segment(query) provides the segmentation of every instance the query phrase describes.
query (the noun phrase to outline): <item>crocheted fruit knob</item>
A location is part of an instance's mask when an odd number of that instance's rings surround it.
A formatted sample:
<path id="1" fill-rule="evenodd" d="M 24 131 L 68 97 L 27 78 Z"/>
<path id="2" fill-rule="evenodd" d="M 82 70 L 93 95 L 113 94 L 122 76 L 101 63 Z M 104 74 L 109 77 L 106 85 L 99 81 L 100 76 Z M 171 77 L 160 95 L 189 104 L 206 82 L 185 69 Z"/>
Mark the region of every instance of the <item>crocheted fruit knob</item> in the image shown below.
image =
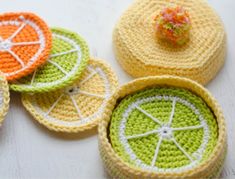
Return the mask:
<path id="1" fill-rule="evenodd" d="M 191 22 L 189 14 L 183 7 L 179 6 L 175 7 L 171 7 L 165 8 L 161 11 L 159 15 L 157 15 L 155 19 L 156 21 L 157 37 L 162 40 L 172 43 L 174 45 L 182 45 L 186 43 L 189 39 L 190 33 Z"/>

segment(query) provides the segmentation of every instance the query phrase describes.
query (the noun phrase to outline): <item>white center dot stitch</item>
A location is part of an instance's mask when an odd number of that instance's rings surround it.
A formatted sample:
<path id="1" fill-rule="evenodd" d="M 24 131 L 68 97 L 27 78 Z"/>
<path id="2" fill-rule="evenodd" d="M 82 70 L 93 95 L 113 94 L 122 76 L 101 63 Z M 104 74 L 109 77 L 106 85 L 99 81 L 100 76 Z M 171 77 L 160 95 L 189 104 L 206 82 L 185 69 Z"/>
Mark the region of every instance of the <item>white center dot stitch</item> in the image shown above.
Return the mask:
<path id="1" fill-rule="evenodd" d="M 10 49 L 12 46 L 12 44 L 10 40 L 3 40 L 5 41 L 0 41 L 0 51 L 4 52 L 5 51 L 10 50 Z"/>
<path id="2" fill-rule="evenodd" d="M 159 137 L 162 137 L 164 139 L 170 139 L 174 136 L 173 135 L 171 127 L 166 126 L 162 126 L 159 130 L 158 135 L 159 133 Z"/>

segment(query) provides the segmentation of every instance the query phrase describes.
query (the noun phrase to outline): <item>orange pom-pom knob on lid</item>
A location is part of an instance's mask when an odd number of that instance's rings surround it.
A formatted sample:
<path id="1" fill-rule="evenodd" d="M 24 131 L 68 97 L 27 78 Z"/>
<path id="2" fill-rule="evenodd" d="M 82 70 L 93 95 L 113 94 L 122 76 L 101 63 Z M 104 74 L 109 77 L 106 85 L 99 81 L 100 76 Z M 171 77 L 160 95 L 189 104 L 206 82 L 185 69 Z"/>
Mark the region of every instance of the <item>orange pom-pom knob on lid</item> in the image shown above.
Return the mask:
<path id="1" fill-rule="evenodd" d="M 15 80 L 27 75 L 35 70 L 36 68 L 44 63 L 48 57 L 51 49 L 52 37 L 51 33 L 48 27 L 44 21 L 37 16 L 31 13 L 6 13 L 0 15 L 0 69 L 4 74 L 9 81 Z"/>
<path id="2" fill-rule="evenodd" d="M 169 7 L 162 10 L 159 15 L 157 15 L 155 19 L 156 23 L 157 37 L 162 40 L 172 43 L 174 45 L 182 45 L 186 43 L 189 39 L 190 33 L 191 22 L 189 14 L 183 7 L 179 6 L 175 7 Z"/>

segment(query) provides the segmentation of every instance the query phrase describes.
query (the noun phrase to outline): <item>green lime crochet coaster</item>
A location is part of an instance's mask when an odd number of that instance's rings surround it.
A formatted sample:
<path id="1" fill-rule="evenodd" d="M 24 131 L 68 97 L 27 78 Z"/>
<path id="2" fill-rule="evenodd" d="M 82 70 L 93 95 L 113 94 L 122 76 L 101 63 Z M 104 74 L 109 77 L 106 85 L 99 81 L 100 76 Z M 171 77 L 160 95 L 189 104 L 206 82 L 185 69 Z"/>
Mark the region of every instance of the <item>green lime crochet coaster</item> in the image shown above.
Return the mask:
<path id="1" fill-rule="evenodd" d="M 170 172 L 181 172 L 190 170 L 201 164 L 209 158 L 217 143 L 218 139 L 218 126 L 215 118 L 210 109 L 202 99 L 189 91 L 185 89 L 172 87 L 155 87 L 157 88 L 148 89 L 135 93 L 126 97 L 118 104 L 111 117 L 110 134 L 110 141 L 115 152 L 126 162 L 133 166 L 146 170 L 159 173 Z"/>
<path id="2" fill-rule="evenodd" d="M 65 87 L 71 84 L 80 77 L 84 69 L 86 68 L 89 57 L 89 52 L 88 47 L 85 41 L 76 33 L 60 28 L 52 28 L 53 42 L 51 54 L 46 64 L 40 67 L 31 74 L 11 84 L 10 87 L 12 90 L 22 92 L 46 92 L 57 89 Z"/>

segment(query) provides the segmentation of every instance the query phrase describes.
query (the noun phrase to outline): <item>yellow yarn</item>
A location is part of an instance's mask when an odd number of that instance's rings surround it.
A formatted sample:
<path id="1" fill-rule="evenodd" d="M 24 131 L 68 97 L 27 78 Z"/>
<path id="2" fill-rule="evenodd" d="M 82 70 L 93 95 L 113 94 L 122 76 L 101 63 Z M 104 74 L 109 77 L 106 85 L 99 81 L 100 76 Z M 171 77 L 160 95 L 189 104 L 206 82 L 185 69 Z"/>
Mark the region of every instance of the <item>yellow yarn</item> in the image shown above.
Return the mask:
<path id="1" fill-rule="evenodd" d="M 3 74 L 1 72 L 0 77 L 0 125 L 1 125 L 4 119 L 4 118 L 8 111 L 9 107 L 9 100 L 10 102 L 9 93 L 9 89 L 7 81 Z"/>
<path id="2" fill-rule="evenodd" d="M 116 53 L 117 59 L 126 72 L 127 72 L 134 77 L 139 77 L 157 75 L 176 75 L 190 78 L 202 84 L 208 83 L 218 72 L 224 63 L 226 50 L 226 36 L 223 25 L 220 19 L 206 1 L 198 0 L 180 0 L 182 1 L 173 0 L 171 4 L 167 1 L 163 0 L 137 0 L 123 15 L 117 25 L 113 34 L 114 48 Z M 156 36 L 156 21 L 155 23 L 154 18 L 163 8 L 173 4 L 184 7 L 190 14 L 192 25 L 190 37 L 190 41 L 182 47 L 173 47 L 162 42 L 159 42 Z"/>
<path id="3" fill-rule="evenodd" d="M 218 177 L 220 173 L 223 166 L 227 148 L 227 136 L 225 123 L 223 114 L 221 109 L 219 105 L 212 95 L 207 90 L 197 83 L 191 80 L 185 78 L 173 76 L 157 76 L 153 77 L 147 77 L 138 79 L 128 83 L 118 89 L 109 100 L 104 113 L 103 118 L 100 122 L 99 127 L 99 146 L 101 157 L 106 168 L 110 175 L 114 178 L 181 178 L 213 178 Z M 151 88 L 156 86 L 159 87 L 165 86 L 170 87 L 182 88 L 186 89 L 190 91 L 196 95 L 202 98 L 214 114 L 218 127 L 218 139 L 213 151 L 211 152 L 209 157 L 203 162 L 200 165 L 196 166 L 192 169 L 176 172 L 167 172 L 159 173 L 135 167 L 126 162 L 121 158 L 117 154 L 112 147 L 110 142 L 108 130 L 112 114 L 113 111 L 119 102 L 126 96 L 137 92 L 142 90 Z"/>
<path id="4" fill-rule="evenodd" d="M 90 129 L 96 126 L 98 123 L 108 99 L 112 94 L 116 88 L 118 84 L 117 79 L 114 73 L 109 66 L 107 66 L 104 62 L 97 60 L 90 60 L 87 68 L 80 79 L 71 86 L 64 89 L 46 93 L 22 94 L 22 102 L 25 107 L 32 115 L 37 121 L 45 126 L 51 130 L 62 132 L 78 132 Z"/>

